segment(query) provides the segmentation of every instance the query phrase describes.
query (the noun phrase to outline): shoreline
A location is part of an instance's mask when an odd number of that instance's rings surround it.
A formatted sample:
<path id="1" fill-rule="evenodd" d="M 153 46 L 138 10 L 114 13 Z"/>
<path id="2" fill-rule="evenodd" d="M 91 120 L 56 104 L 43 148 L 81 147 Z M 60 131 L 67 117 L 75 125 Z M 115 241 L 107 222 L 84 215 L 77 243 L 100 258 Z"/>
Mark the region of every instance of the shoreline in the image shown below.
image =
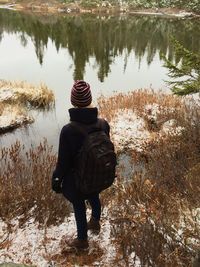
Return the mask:
<path id="1" fill-rule="evenodd" d="M 81 14 L 87 14 L 110 15 L 140 15 L 161 16 L 165 17 L 188 18 L 196 18 L 200 17 L 200 15 L 193 12 L 187 11 L 183 9 L 171 8 L 162 8 L 136 9 L 132 9 L 120 7 L 105 7 L 87 8 L 83 8 L 75 4 L 44 3 L 42 4 L 39 2 L 34 4 L 32 3 L 24 3 L 19 4 L 15 3 L 1 4 L 0 0 L 0 9 L 4 9 L 16 11 L 30 12 L 34 13 L 51 14 L 76 14 L 74 15 Z"/>
<path id="2" fill-rule="evenodd" d="M 34 122 L 34 119 L 30 113 L 30 111 L 34 109 L 43 110 L 52 108 L 54 105 L 54 94 L 45 84 L 41 84 L 36 86 L 23 81 L 19 82 L 13 82 L 2 80 L 0 80 L 0 135 L 5 133 L 10 132 L 20 127 Z"/>

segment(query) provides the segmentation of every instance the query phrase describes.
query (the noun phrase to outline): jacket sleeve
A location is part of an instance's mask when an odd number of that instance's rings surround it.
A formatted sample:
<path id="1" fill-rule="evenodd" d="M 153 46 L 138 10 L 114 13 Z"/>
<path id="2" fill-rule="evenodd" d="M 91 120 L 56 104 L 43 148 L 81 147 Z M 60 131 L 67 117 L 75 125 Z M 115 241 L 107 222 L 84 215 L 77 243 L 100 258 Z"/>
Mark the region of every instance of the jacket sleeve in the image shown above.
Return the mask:
<path id="1" fill-rule="evenodd" d="M 109 136 L 110 139 L 110 127 L 107 121 L 105 119 L 103 120 L 104 122 L 104 129 L 105 133 Z"/>
<path id="2" fill-rule="evenodd" d="M 61 183 L 64 178 L 67 179 L 67 175 L 69 172 L 72 166 L 71 159 L 71 154 L 72 154 L 70 142 L 68 132 L 68 127 L 66 126 L 64 126 L 61 131 L 59 141 L 58 157 L 57 161 L 56 168 L 53 173 L 53 179 L 58 178 L 60 181 Z"/>

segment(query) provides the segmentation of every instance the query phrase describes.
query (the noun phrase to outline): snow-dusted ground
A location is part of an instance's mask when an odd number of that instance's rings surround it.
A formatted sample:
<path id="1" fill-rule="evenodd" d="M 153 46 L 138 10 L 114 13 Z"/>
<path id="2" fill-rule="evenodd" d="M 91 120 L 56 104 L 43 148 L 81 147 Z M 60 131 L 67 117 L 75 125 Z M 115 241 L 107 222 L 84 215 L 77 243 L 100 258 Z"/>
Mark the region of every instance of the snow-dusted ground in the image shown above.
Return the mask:
<path id="1" fill-rule="evenodd" d="M 13 229 L 12 233 L 8 237 L 5 233 L 5 225 L 1 220 L 0 225 L 0 242 L 1 246 L 0 255 L 0 263 L 9 262 L 32 264 L 34 266 L 42 267 L 65 266 L 65 265 L 58 264 L 53 260 L 59 256 L 65 263 L 65 256 L 62 256 L 62 252 L 65 248 L 63 244 L 65 239 L 76 238 L 76 229 L 74 215 L 72 214 L 66 218 L 64 222 L 58 225 L 43 229 L 38 229 L 38 224 L 31 220 L 27 222 L 23 228 L 18 228 L 18 220 L 11 221 Z M 89 232 L 89 242 L 91 245 L 87 254 L 92 256 L 94 254 L 94 259 L 92 266 L 111 266 L 111 262 L 115 255 L 115 250 L 110 237 L 110 224 L 109 219 L 107 216 L 107 211 L 104 210 L 101 221 L 101 231 L 99 235 L 95 235 Z M 98 251 L 103 251 L 101 256 L 96 255 Z M 91 266 L 91 265 L 83 265 L 86 266 Z"/>
<path id="2" fill-rule="evenodd" d="M 120 150 L 129 149 L 134 150 L 141 153 L 144 149 L 144 144 L 148 142 L 152 141 L 156 138 L 161 138 L 164 134 L 174 135 L 181 134 L 183 128 L 177 125 L 176 121 L 172 119 L 167 121 L 162 124 L 160 130 L 155 132 L 156 131 L 150 132 L 147 128 L 144 118 L 139 116 L 130 109 L 120 109 L 116 114 L 116 115 L 110 123 L 112 131 L 112 138 L 116 146 L 117 150 L 122 151 Z M 156 122 L 158 114 L 159 114 L 160 110 L 157 104 L 152 105 L 147 105 L 144 110 L 144 114 L 150 119 Z"/>
<path id="3" fill-rule="evenodd" d="M 140 117 L 139 117 L 131 110 L 126 109 L 128 110 L 119 110 L 116 115 L 113 119 L 110 124 L 111 125 L 112 133 L 113 140 L 119 150 L 125 148 L 135 149 L 139 151 L 143 150 L 142 149 L 142 146 L 146 140 L 150 138 L 150 134 L 145 128 L 145 124 L 144 120 Z"/>
<path id="4" fill-rule="evenodd" d="M 0 131 L 5 131 L 13 129 L 18 127 L 27 123 L 31 123 L 35 120 L 33 118 L 17 106 L 14 106 L 8 105 L 6 106 L 5 106 L 0 116 Z"/>
<path id="5" fill-rule="evenodd" d="M 74 263 L 70 257 L 75 257 L 77 253 L 73 252 L 67 254 L 62 252 L 65 251 L 65 240 L 75 238 L 76 236 L 76 228 L 74 216 L 72 213 L 65 219 L 63 223 L 53 226 L 40 229 L 33 219 L 29 220 L 22 228 L 19 228 L 18 221 L 17 219 L 12 221 L 12 232 L 7 236 L 5 229 L 6 225 L 0 220 L 0 263 L 11 262 L 27 264 L 31 266 L 44 267 L 82 266 L 86 267 L 97 266 L 115 266 L 114 261 L 116 254 L 116 249 L 111 237 L 111 226 L 108 214 L 108 210 L 105 208 L 102 215 L 101 224 L 101 231 L 99 235 L 95 235 L 89 232 L 89 239 L 90 247 L 85 256 L 85 261 L 87 261 L 87 257 L 93 257 L 93 260 L 87 264 L 83 264 L 79 265 Z M 129 265 L 136 267 L 142 267 L 139 259 L 133 252 L 130 256 L 129 262 L 131 262 L 135 265 Z M 181 242 L 182 237 L 182 233 L 185 228 L 185 220 L 180 219 L 180 230 L 175 230 L 177 233 L 177 237 Z M 195 223 L 200 225 L 200 208 L 193 211 L 196 218 Z M 187 241 L 189 245 L 190 242 L 199 246 L 199 241 L 194 238 Z M 189 221 L 194 223 L 192 217 Z M 88 214 L 87 213 L 89 219 L 89 212 Z"/>

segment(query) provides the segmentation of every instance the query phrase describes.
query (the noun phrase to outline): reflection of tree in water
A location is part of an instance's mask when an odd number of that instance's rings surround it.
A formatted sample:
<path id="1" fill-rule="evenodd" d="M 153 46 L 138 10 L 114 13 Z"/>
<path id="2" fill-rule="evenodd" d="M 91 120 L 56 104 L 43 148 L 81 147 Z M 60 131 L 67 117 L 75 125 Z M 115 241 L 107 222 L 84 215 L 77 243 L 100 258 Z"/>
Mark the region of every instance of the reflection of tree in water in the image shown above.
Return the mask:
<path id="1" fill-rule="evenodd" d="M 117 17 L 97 17 L 89 15 L 79 16 L 68 16 L 64 17 L 54 16 L 40 16 L 26 15 L 15 12 L 5 11 L 0 11 L 0 31 L 5 30 L 11 32 L 20 32 L 22 45 L 26 45 L 28 36 L 30 36 L 35 46 L 35 50 L 40 63 L 42 64 L 45 50 L 49 37 L 53 42 L 59 52 L 59 48 L 67 48 L 74 62 L 75 69 L 74 72 L 74 79 L 83 79 L 86 65 L 92 57 L 95 59 L 98 69 L 97 74 L 99 79 L 103 81 L 110 71 L 110 66 L 114 61 L 115 57 L 120 55 L 124 57 L 124 65 L 126 68 L 126 63 L 129 56 L 133 51 L 138 60 L 141 60 L 145 54 L 149 65 L 152 62 L 156 53 L 160 52 L 166 55 L 171 59 L 178 61 L 181 59 L 176 58 L 172 47 L 170 44 L 170 35 L 174 36 L 189 49 L 196 52 L 200 50 L 200 21 L 196 20 L 168 19 L 150 16 L 135 16 L 123 18 Z"/>
<path id="2" fill-rule="evenodd" d="M 23 31 L 20 36 L 20 40 L 23 47 L 26 47 L 28 42 L 27 39 L 27 37 L 25 33 Z"/>

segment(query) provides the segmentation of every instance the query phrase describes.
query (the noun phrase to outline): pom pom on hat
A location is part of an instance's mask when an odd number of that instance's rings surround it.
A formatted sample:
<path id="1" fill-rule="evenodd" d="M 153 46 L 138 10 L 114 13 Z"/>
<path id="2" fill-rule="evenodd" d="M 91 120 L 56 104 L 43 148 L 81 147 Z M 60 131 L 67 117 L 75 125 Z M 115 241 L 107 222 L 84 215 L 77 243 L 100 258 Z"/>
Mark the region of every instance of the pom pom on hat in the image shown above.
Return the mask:
<path id="1" fill-rule="evenodd" d="M 90 86 L 89 84 L 82 80 L 77 80 L 74 84 L 71 91 L 71 102 L 73 106 L 78 107 L 85 107 L 90 105 L 92 101 L 92 97 L 91 93 Z"/>

